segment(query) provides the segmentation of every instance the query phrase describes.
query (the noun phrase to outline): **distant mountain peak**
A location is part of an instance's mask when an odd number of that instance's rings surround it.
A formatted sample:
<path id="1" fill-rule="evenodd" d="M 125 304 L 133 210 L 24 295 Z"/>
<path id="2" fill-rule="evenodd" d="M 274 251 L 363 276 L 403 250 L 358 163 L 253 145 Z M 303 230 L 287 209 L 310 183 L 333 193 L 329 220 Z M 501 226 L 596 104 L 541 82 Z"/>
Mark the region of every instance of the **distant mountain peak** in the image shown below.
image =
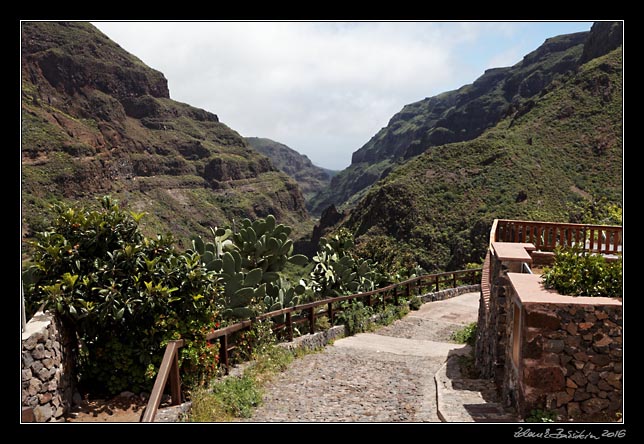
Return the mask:
<path id="1" fill-rule="evenodd" d="M 561 35 L 546 39 L 544 43 L 512 67 L 491 68 L 469 85 L 406 105 L 377 133 L 362 147 L 353 153 L 351 165 L 333 178 L 331 185 L 314 196 L 310 205 L 311 211 L 318 213 L 332 204 L 350 208 L 363 197 L 370 186 L 387 175 L 397 163 L 403 163 L 433 147 L 455 142 L 472 140 L 496 124 L 510 112 L 542 94 L 553 81 L 574 72 L 583 62 L 607 53 L 621 43 L 622 27 L 621 22 L 597 22 L 590 31 Z"/>
<path id="2" fill-rule="evenodd" d="M 306 155 L 300 153 L 284 144 L 272 140 L 267 138 L 251 137 L 245 137 L 248 144 L 262 154 L 268 157 L 276 168 L 292 177 L 298 184 L 301 190 L 308 208 L 311 197 L 316 194 L 319 190 L 325 188 L 329 185 L 332 175 L 336 172 L 315 166 Z"/>

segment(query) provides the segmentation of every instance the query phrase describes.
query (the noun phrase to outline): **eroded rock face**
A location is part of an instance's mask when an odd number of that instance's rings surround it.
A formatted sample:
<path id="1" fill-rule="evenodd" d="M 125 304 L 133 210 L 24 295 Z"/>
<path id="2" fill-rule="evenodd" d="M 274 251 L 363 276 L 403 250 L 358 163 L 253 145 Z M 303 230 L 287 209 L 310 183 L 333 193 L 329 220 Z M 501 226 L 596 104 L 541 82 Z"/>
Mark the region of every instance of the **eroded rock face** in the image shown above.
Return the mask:
<path id="1" fill-rule="evenodd" d="M 313 198 L 312 211 L 318 213 L 331 204 L 340 205 L 351 200 L 352 196 L 369 187 L 379 179 L 381 172 L 400 161 L 404 161 L 440 145 L 474 139 L 516 110 L 529 107 L 530 103 L 547 91 L 555 79 L 574 71 L 583 63 L 606 54 L 620 45 L 623 39 L 623 26 L 621 22 L 599 22 L 594 24 L 590 31 L 558 36 L 548 39 L 538 48 L 525 56 L 522 61 L 511 67 L 489 69 L 472 84 L 406 105 L 377 133 L 363 146 L 353 153 L 351 166 L 334 177 L 332 185 Z M 372 174 L 368 177 L 362 173 L 368 168 Z"/>
<path id="2" fill-rule="evenodd" d="M 307 203 L 307 209 L 311 209 L 309 202 L 311 197 L 329 185 L 331 178 L 331 172 L 315 165 L 311 161 L 307 156 L 301 154 L 289 147 L 278 142 L 266 138 L 250 137 L 245 138 L 249 145 L 253 148 L 270 159 L 274 166 L 279 170 L 284 172 L 296 181 Z"/>
<path id="3" fill-rule="evenodd" d="M 283 223 L 293 225 L 308 218 L 300 190 L 288 176 L 275 170 L 268 159 L 250 148 L 242 137 L 220 121 L 217 115 L 170 99 L 167 81 L 162 73 L 148 67 L 108 38 L 87 22 L 23 22 L 22 27 L 22 134 L 24 231 L 41 224 L 40 220 L 47 211 L 44 201 L 60 198 L 93 203 L 94 197 L 109 194 L 134 210 L 147 212 L 149 222 L 179 238 L 208 233 L 208 226 L 228 224 L 233 218 L 258 217 L 271 210 Z"/>
<path id="4" fill-rule="evenodd" d="M 354 194 L 376 182 L 382 172 L 390 165 L 400 160 L 405 160 L 422 153 L 434 146 L 473 139 L 498 122 L 511 110 L 541 93 L 558 75 L 574 69 L 579 65 L 579 53 L 590 33 L 582 32 L 547 39 L 544 44 L 526 56 L 516 66 L 490 69 L 470 85 L 407 105 L 389 121 L 388 125 L 371 138 L 365 145 L 353 153 L 351 166 L 334 177 L 332 185 L 314 199 L 313 211 L 318 212 L 332 204 L 342 204 Z M 369 180 L 359 173 L 368 167 L 373 170 Z"/>
<path id="5" fill-rule="evenodd" d="M 592 26 L 581 57 L 581 62 L 583 63 L 605 54 L 621 45 L 623 41 L 623 22 L 596 22 Z"/>
<path id="6" fill-rule="evenodd" d="M 167 82 L 163 74 L 146 66 L 139 60 L 129 54 L 88 23 L 78 22 L 23 22 L 22 27 L 22 58 L 28 62 L 28 72 L 39 72 L 50 85 L 67 95 L 71 95 L 83 88 L 93 88 L 120 100 L 128 97 L 136 97 L 148 94 L 154 97 L 170 98 Z"/>

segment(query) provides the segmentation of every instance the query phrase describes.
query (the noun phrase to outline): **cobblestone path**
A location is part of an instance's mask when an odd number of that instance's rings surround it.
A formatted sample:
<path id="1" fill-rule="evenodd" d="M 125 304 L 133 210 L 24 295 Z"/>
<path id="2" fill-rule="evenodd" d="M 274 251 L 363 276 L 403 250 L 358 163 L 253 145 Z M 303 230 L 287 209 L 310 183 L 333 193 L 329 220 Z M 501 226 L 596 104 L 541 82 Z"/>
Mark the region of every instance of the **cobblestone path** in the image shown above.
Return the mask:
<path id="1" fill-rule="evenodd" d="M 437 374 L 444 374 L 448 355 L 469 354 L 469 347 L 449 342 L 451 333 L 477 319 L 479 293 L 469 293 L 451 299 L 424 304 L 419 311 L 412 312 L 402 319 L 373 333 L 364 333 L 340 339 L 320 352 L 306 355 L 295 360 L 286 371 L 280 374 L 265 387 L 264 402 L 246 422 L 441 422 L 437 405 Z M 442 412 L 442 420 L 462 421 L 509 420 L 490 399 L 489 386 L 484 380 L 470 385 L 471 390 L 461 381 L 451 382 L 443 376 L 439 397 L 450 411 Z M 477 389 L 486 389 L 484 401 Z M 468 405 L 469 412 L 462 405 Z"/>

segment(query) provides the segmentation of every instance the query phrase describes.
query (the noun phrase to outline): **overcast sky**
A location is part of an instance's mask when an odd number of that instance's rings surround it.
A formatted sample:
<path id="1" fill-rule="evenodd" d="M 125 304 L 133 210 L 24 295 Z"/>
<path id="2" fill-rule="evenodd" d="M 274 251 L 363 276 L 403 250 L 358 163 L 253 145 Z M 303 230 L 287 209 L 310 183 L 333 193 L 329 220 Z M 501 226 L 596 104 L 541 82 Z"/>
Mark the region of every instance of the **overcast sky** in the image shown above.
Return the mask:
<path id="1" fill-rule="evenodd" d="M 405 105 L 471 83 L 488 68 L 514 65 L 548 38 L 562 34 L 590 30 L 591 22 L 92 22 L 106 35 L 148 65 L 162 72 L 168 80 L 171 98 L 216 113 L 221 121 L 244 136 L 266 137 L 285 144 L 309 157 L 317 166 L 339 170 L 349 166 L 352 153 L 361 147 Z"/>

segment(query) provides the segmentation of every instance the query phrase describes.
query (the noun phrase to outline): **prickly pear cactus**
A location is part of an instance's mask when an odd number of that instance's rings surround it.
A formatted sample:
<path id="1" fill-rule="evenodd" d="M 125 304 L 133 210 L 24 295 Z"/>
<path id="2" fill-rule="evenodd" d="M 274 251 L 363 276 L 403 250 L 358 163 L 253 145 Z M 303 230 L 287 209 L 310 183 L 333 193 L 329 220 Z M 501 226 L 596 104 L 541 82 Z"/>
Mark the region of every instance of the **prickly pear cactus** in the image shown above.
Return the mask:
<path id="1" fill-rule="evenodd" d="M 328 239 L 324 238 L 320 240 L 318 253 L 313 258 L 315 265 L 310 275 L 312 288 L 318 297 L 326 297 L 370 291 L 376 289 L 383 281 L 385 276 L 378 271 L 377 264 L 369 259 L 354 258 L 350 251 L 353 244 L 353 238 L 349 232 L 343 229 L 340 233 Z"/>
<path id="2" fill-rule="evenodd" d="M 213 241 L 205 242 L 199 237 L 193 237 L 192 242 L 193 250 L 198 253 L 207 269 L 215 272 L 223 286 L 224 310 L 222 315 L 234 319 L 245 319 L 255 316 L 261 312 L 296 304 L 306 289 L 301 283 L 294 287 L 281 279 L 280 273 L 288 262 L 302 266 L 308 264 L 308 258 L 303 255 L 292 255 L 293 241 L 288 237 L 293 229 L 282 224 L 277 224 L 274 216 L 270 215 L 263 219 L 259 219 L 252 222 L 248 219 L 243 219 L 238 225 L 236 233 L 229 228 L 212 228 Z"/>

